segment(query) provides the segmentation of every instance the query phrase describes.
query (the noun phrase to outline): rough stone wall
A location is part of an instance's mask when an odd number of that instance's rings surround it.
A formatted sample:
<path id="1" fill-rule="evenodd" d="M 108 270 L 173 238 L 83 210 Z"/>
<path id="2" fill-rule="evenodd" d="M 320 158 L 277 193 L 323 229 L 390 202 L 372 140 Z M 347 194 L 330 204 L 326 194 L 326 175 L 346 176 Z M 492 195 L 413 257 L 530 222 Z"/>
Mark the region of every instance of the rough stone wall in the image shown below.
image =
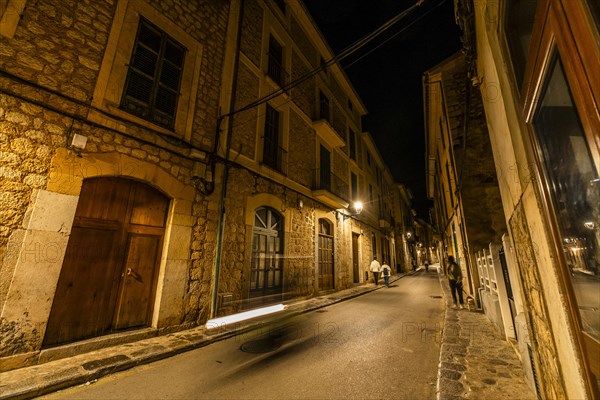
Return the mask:
<path id="1" fill-rule="evenodd" d="M 306 35 L 303 29 L 298 22 L 295 16 L 292 13 L 290 24 L 290 30 L 292 38 L 300 49 L 300 50 L 309 61 L 311 65 L 311 69 L 317 66 L 317 64 L 319 61 L 319 56 L 315 48 Z M 291 64 L 295 66 L 295 63 Z"/>
<path id="2" fill-rule="evenodd" d="M 66 144 L 66 133 L 71 123 L 71 119 L 56 113 L 52 113 L 42 108 L 12 97 L 0 93 L 0 249 L 0 260 L 4 259 L 9 249 L 11 253 L 19 252 L 17 248 L 7 249 L 7 243 L 11 235 L 21 227 L 23 220 L 33 189 L 42 189 L 46 187 L 50 166 L 51 159 L 56 148 Z M 5 282 L 3 278 L 3 287 L 11 282 L 9 276 Z M 0 277 L 5 277 L 3 272 Z M 4 299 L 3 295 L 0 300 Z"/>
<path id="3" fill-rule="evenodd" d="M 451 61 L 448 65 L 448 69 L 443 72 L 443 84 L 445 107 L 448 112 L 448 120 L 452 142 L 452 151 L 454 156 L 457 180 L 463 180 L 455 185 L 459 185 L 462 181 L 461 196 L 470 251 L 473 253 L 488 247 L 490 242 L 501 242 L 502 233 L 507 232 L 492 150 L 480 92 L 475 88 L 469 86 L 469 113 L 466 127 L 467 131 L 465 136 L 465 117 L 468 80 L 466 67 L 462 59 Z"/>
<path id="4" fill-rule="evenodd" d="M 229 123 L 233 123 L 232 148 L 253 160 L 256 152 L 256 135 L 258 112 L 258 108 L 256 107 L 233 115 Z M 244 63 L 240 63 L 238 70 L 237 81 L 237 88 L 234 108 L 237 110 L 249 104 L 257 99 L 259 95 L 259 79 Z"/>
<path id="5" fill-rule="evenodd" d="M 264 12 L 262 8 L 256 0 L 246 0 L 244 6 L 242 24 L 242 34 L 240 46 L 242 52 L 259 68 L 261 64 L 262 42 L 262 31 L 264 15 Z"/>
<path id="6" fill-rule="evenodd" d="M 284 289 L 287 298 L 302 296 L 310 296 L 315 294 L 316 284 L 315 251 L 316 253 L 315 233 L 317 220 L 316 215 L 316 211 L 319 205 L 311 201 L 303 200 L 305 203 L 301 210 L 291 207 L 291 220 L 289 221 L 290 227 L 287 237 L 283 237 L 287 248 L 287 257 L 284 266 L 287 270 L 283 273 L 285 278 Z M 298 195 L 288 193 L 288 205 L 297 204 Z"/>
<path id="7" fill-rule="evenodd" d="M 223 233 L 223 249 L 220 274 L 219 293 L 229 293 L 233 294 L 234 310 L 242 309 L 244 300 L 248 297 L 249 274 L 252 251 L 252 226 L 246 226 L 245 204 L 250 196 L 262 193 L 268 193 L 281 199 L 285 208 L 277 211 L 283 213 L 290 211 L 291 217 L 284 219 L 285 233 L 283 237 L 283 246 L 285 250 L 284 271 L 284 293 L 286 298 L 312 295 L 314 290 L 314 261 L 315 203 L 287 189 L 283 186 L 255 175 L 244 169 L 231 169 L 228 181 L 228 189 L 226 201 L 226 221 Z M 301 198 L 304 204 L 301 210 L 296 206 Z"/>
<path id="8" fill-rule="evenodd" d="M 333 166 L 332 170 L 334 174 L 344 182 L 349 185 L 349 168 L 347 158 L 343 157 L 341 152 L 337 151 L 333 151 Z"/>
<path id="9" fill-rule="evenodd" d="M 540 397 L 546 399 L 561 399 L 566 398 L 562 377 L 556 364 L 558 358 L 550 324 L 549 311 L 546 307 L 545 295 L 541 289 L 542 288 L 536 256 L 538 251 L 532 240 L 527 224 L 525 212 L 522 201 L 517 206 L 509 222 L 519 266 L 520 281 L 523 286 L 524 307 L 527 311 L 527 316 L 532 349 L 539 367 L 537 368 L 538 380 L 542 383 Z"/>
<path id="10" fill-rule="evenodd" d="M 308 116 L 313 119 L 316 117 L 315 96 L 316 87 L 315 86 L 315 79 L 311 78 L 306 80 L 291 90 L 291 96 L 295 104 Z M 292 54 L 292 62 L 291 79 L 294 81 L 308 73 L 310 69 L 304 62 L 298 54 L 294 51 Z"/>
<path id="11" fill-rule="evenodd" d="M 330 76 L 329 86 L 335 99 L 340 106 L 342 110 L 346 110 L 347 106 L 347 97 L 344 92 L 337 80 L 336 80 L 334 76 Z"/>
<path id="12" fill-rule="evenodd" d="M 153 145 L 161 141 L 138 126 L 128 125 L 129 137 L 87 122 L 85 117 L 96 83 L 117 1 L 100 1 L 40 0 L 28 3 L 13 38 L 0 37 L 0 69 L 17 77 L 0 75 L 0 84 L 4 93 L 0 95 L 0 179 L 2 212 L 0 218 L 0 260 L 6 256 L 8 239 L 20 229 L 33 189 L 45 189 L 51 173 L 50 164 L 57 149 L 66 146 L 69 135 L 80 133 L 89 138 L 86 148 L 82 153 L 117 152 L 158 165 L 170 174 L 186 184 L 190 183 L 192 161 L 178 154 L 186 148 L 178 145 Z M 168 0 L 149 2 L 199 41 L 204 47 L 194 125 L 194 141 L 205 147 L 211 147 L 215 129 L 225 32 L 229 7 L 226 1 L 205 1 L 193 2 Z M 207 231 L 215 230 L 215 224 L 208 216 L 207 201 L 199 195 L 193 205 L 194 215 L 198 219 L 194 229 L 194 262 L 190 274 L 185 321 L 194 321 L 199 317 L 198 299 L 206 294 L 205 259 L 212 259 L 212 250 L 204 240 Z M 0 276 L 5 284 L 6 271 L 2 271 Z"/>
<path id="13" fill-rule="evenodd" d="M 288 161 L 288 176 L 295 181 L 303 185 L 308 187 L 312 184 L 314 172 L 313 171 L 316 164 L 316 152 L 307 151 L 307 149 L 316 149 L 316 134 L 310 125 L 307 125 L 304 120 L 294 111 L 290 109 L 290 127 Z"/>
<path id="14" fill-rule="evenodd" d="M 340 137 L 346 142 L 347 140 L 346 116 L 343 110 L 336 103 L 332 103 L 332 126 Z"/>

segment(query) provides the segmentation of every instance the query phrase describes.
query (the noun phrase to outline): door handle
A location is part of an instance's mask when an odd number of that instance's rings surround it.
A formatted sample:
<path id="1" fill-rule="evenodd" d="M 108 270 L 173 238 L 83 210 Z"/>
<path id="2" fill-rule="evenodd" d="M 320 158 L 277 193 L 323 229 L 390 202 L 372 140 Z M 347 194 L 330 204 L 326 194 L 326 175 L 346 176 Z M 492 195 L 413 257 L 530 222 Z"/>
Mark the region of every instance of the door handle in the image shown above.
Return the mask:
<path id="1" fill-rule="evenodd" d="M 140 282 L 142 282 L 142 276 L 132 269 L 132 268 L 128 267 L 126 273 L 127 276 L 131 276 L 134 279 Z"/>

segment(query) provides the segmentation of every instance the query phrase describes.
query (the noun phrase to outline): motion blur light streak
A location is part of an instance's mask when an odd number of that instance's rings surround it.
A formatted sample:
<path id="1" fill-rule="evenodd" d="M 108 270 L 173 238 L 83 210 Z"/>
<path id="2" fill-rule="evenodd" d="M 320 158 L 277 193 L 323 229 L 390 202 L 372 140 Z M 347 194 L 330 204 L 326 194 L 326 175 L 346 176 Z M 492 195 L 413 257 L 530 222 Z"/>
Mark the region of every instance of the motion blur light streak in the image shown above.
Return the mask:
<path id="1" fill-rule="evenodd" d="M 284 310 L 286 306 L 282 304 L 271 306 L 244 312 L 223 317 L 216 318 L 208 320 L 205 325 L 206 329 L 211 329 L 225 326 L 232 323 L 239 322 L 249 319 L 270 314 Z"/>

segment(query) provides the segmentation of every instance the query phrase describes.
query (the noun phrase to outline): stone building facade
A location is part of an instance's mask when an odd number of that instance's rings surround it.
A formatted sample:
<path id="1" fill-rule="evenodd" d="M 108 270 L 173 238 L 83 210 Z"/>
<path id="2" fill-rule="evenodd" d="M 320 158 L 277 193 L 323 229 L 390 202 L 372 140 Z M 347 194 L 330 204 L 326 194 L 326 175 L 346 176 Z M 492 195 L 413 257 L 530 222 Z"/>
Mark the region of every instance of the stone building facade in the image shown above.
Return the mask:
<path id="1" fill-rule="evenodd" d="M 477 290 L 479 280 L 475 257 L 475 252 L 488 246 L 492 242 L 501 243 L 502 234 L 506 231 L 490 142 L 486 126 L 481 96 L 474 90 L 468 90 L 467 66 L 463 54 L 457 53 L 424 74 L 424 82 L 428 169 L 427 178 L 428 194 L 434 201 L 434 214 L 437 227 L 444 237 L 444 256 L 453 255 L 463 270 L 466 291 L 475 297 L 479 296 Z"/>
<path id="2" fill-rule="evenodd" d="M 360 122 L 366 110 L 340 67 L 332 61 L 322 72 L 315 69 L 334 57 L 301 2 L 251 0 L 239 1 L 118 0 L 86 1 L 7 1 L 0 10 L 0 324 L 0 370 L 16 368 L 92 349 L 204 324 L 210 318 L 253 307 L 338 290 L 366 282 L 364 272 L 374 253 L 396 265 L 392 228 L 393 180 Z"/>
<path id="3" fill-rule="evenodd" d="M 463 30 L 469 77 L 481 92 L 508 234 L 504 242 L 515 265 L 511 277 L 518 300 L 516 309 L 524 315 L 521 322 L 529 332 L 525 349 L 519 344 L 522 362 L 531 370 L 530 382 L 540 398 L 600 398 L 598 383 L 600 375 L 600 285 L 598 265 L 600 244 L 600 194 L 598 187 L 600 172 L 600 118 L 598 111 L 600 87 L 596 72 L 600 65 L 600 9 L 595 1 L 538 0 L 529 2 L 463 1 L 456 2 L 457 21 Z"/>
<path id="4" fill-rule="evenodd" d="M 369 134 L 361 129 L 361 117 L 367 112 L 344 73 L 333 60 L 334 56 L 301 3 L 245 0 L 234 10 L 241 32 L 230 32 L 227 53 L 231 60 L 231 90 L 224 87 L 222 100 L 223 118 L 220 154 L 225 161 L 225 180 L 219 183 L 227 194 L 220 214 L 223 238 L 220 252 L 219 279 L 213 290 L 216 316 L 258 305 L 347 288 L 365 282 L 365 272 L 374 254 L 396 265 L 395 239 L 391 228 L 393 222 L 394 182 Z M 355 201 L 364 203 L 362 210 L 356 210 Z"/>

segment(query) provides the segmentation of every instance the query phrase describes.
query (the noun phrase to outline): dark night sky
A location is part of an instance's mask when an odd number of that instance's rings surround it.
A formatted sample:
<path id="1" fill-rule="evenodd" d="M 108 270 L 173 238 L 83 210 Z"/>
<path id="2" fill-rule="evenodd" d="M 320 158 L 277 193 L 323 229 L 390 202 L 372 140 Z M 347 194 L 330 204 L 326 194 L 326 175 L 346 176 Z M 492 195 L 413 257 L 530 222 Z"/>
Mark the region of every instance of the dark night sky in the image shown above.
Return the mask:
<path id="1" fill-rule="evenodd" d="M 396 180 L 408 186 L 413 193 L 413 205 L 420 217 L 428 220 L 427 213 L 431 203 L 426 199 L 425 184 L 425 158 L 422 92 L 422 74 L 461 49 L 460 32 L 454 21 L 453 0 L 426 0 L 417 11 L 398 23 L 341 63 L 345 71 L 369 112 L 363 122 L 363 130 L 368 131 L 372 134 L 380 152 Z M 330 46 L 336 54 L 414 4 L 417 0 L 303 0 Z M 397 36 L 352 65 L 354 61 L 400 31 Z"/>

